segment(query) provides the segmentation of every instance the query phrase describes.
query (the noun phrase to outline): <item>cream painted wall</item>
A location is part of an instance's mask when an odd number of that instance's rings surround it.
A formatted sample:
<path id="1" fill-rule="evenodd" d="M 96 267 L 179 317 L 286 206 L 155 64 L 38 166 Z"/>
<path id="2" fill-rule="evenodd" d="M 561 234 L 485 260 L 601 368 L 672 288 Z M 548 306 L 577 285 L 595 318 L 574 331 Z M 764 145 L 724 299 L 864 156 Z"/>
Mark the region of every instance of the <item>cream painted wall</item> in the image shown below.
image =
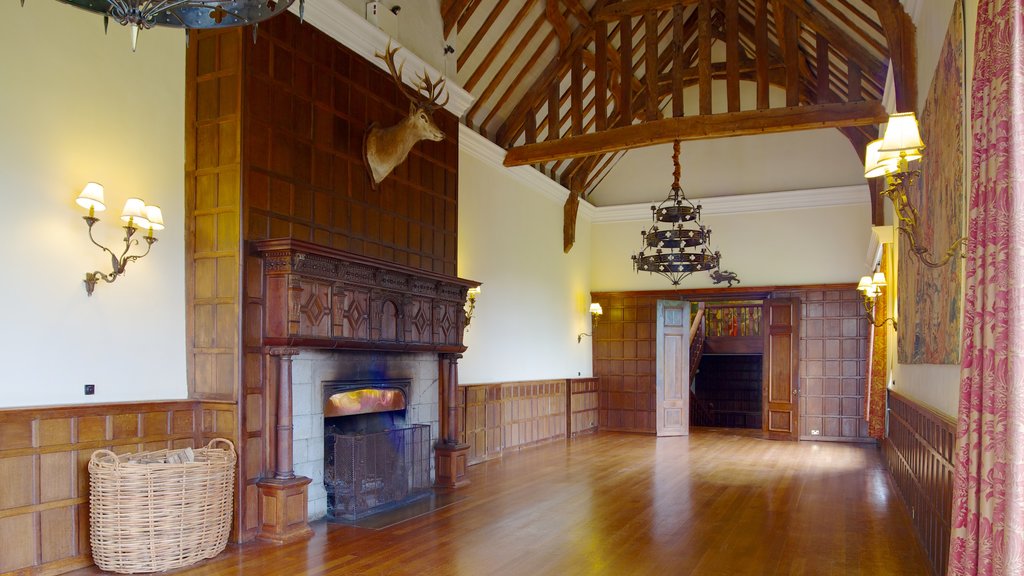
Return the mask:
<path id="1" fill-rule="evenodd" d="M 580 215 L 575 246 L 567 256 L 562 250 L 562 203 L 546 196 L 515 176 L 513 172 L 467 151 L 464 146 L 459 159 L 459 276 L 482 282 L 482 293 L 477 302 L 475 314 L 465 339 L 468 349 L 460 363 L 460 384 L 473 384 L 509 381 L 561 378 L 592 375 L 591 343 L 587 337 L 577 344 L 577 333 L 590 332 L 589 304 L 591 231 L 586 214 Z M 460 140 L 475 137 L 463 128 Z"/>
<path id="2" fill-rule="evenodd" d="M 893 371 L 894 389 L 903 394 L 949 415 L 956 415 L 959 399 L 960 365 L 907 365 L 896 363 Z M 918 114 L 922 110 L 927 97 L 949 23 L 955 0 L 928 0 L 926 7 L 918 10 L 917 21 L 918 79 Z M 968 78 L 966 102 L 968 118 L 970 113 L 970 88 L 972 75 L 978 0 L 966 0 L 965 17 L 967 28 L 965 44 Z M 968 148 L 968 164 L 970 156 L 969 150 L 971 142 L 970 134 L 965 134 L 965 144 Z M 895 350 L 890 350 L 890 358 L 896 358 Z"/>
<path id="3" fill-rule="evenodd" d="M 865 267 L 865 250 L 870 234 L 870 209 L 866 195 L 864 204 L 734 214 L 708 215 L 703 218 L 712 231 L 712 245 L 722 253 L 722 268 L 738 273 L 743 286 L 784 285 L 855 282 Z M 640 249 L 640 231 L 650 226 L 649 220 L 611 223 L 595 223 L 592 228 L 592 291 L 654 290 L 672 289 L 671 283 L 659 275 L 633 272 L 630 256 Z M 679 288 L 706 288 L 715 286 L 707 273 L 696 273 L 683 280 Z"/>
<path id="4" fill-rule="evenodd" d="M 7 359 L 0 387 L 0 407 L 181 398 L 186 397 L 183 216 L 184 38 L 180 30 L 144 30 L 137 53 L 131 53 L 128 32 L 112 22 L 108 36 L 103 35 L 102 17 L 52 0 L 28 0 L 23 8 L 14 0 L 0 3 L 0 184 L 5 204 L 0 216 L 0 242 L 5 248 L 5 278 L 0 291 L 4 306 L 0 343 Z M 128 266 L 127 275 L 111 285 L 101 284 L 89 299 L 81 282 L 87 270 L 109 269 L 109 259 L 89 242 L 75 197 L 89 179 L 104 184 L 109 208 L 96 228 L 97 240 L 110 244 L 119 242 L 124 230 L 115 226 L 122 203 L 131 195 L 161 206 L 168 226 L 148 257 Z M 83 396 L 85 383 L 96 384 L 95 396 Z"/>
<path id="5" fill-rule="evenodd" d="M 443 37 L 443 25 L 440 9 L 440 0 L 382 0 L 382 4 L 389 10 L 398 5 L 401 9 L 397 16 L 397 26 L 396 33 L 392 35 L 398 43 L 410 50 L 430 65 L 447 75 L 454 76 L 456 71 L 454 54 L 448 56 L 446 70 Z M 309 2 L 340 1 L 361 16 L 365 17 L 367 0 L 305 0 Z"/>

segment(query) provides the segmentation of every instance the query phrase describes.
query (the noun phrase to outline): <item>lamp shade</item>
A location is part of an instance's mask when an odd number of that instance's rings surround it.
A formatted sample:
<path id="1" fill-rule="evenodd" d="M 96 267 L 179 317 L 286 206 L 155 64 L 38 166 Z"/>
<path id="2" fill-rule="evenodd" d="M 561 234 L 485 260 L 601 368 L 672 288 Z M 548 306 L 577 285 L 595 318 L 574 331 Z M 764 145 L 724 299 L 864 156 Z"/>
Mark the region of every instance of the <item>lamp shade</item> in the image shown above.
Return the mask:
<path id="1" fill-rule="evenodd" d="M 868 144 L 866 148 L 865 159 L 865 169 L 864 176 L 867 178 L 872 178 L 880 176 L 896 171 L 899 155 L 897 152 L 880 152 L 880 148 L 883 142 L 883 139 L 876 139 Z"/>
<path id="2" fill-rule="evenodd" d="M 133 223 L 136 227 L 149 228 L 149 223 L 145 216 L 145 204 L 143 200 L 136 198 L 129 198 L 125 203 L 121 216 L 122 221 Z"/>
<path id="3" fill-rule="evenodd" d="M 591 314 L 599 316 L 603 314 L 603 309 L 599 303 L 591 303 L 589 310 Z"/>
<path id="4" fill-rule="evenodd" d="M 470 299 L 474 299 L 481 294 L 481 289 L 478 285 L 477 287 L 468 288 L 467 295 Z"/>
<path id="5" fill-rule="evenodd" d="M 880 272 L 875 272 L 872 278 L 871 282 L 874 286 L 878 287 L 887 286 L 887 282 L 885 276 L 883 272 L 879 271 Z"/>
<path id="6" fill-rule="evenodd" d="M 921 159 L 921 150 L 925 146 L 920 136 L 918 123 L 914 112 L 908 112 L 891 115 L 886 126 L 881 147 L 879 148 L 879 152 L 886 152 L 905 153 L 907 160 Z"/>
<path id="7" fill-rule="evenodd" d="M 165 228 L 161 210 L 158 206 L 152 205 L 146 205 L 144 211 L 145 218 L 149 223 L 149 228 L 157 231 L 162 230 Z"/>
<path id="8" fill-rule="evenodd" d="M 89 182 L 83 189 L 77 198 L 76 203 L 80 206 L 86 209 L 92 209 L 97 212 L 105 210 L 104 197 L 104 189 L 102 185 L 94 182 Z"/>
<path id="9" fill-rule="evenodd" d="M 858 291 L 868 292 L 866 291 L 871 288 L 872 284 L 872 276 L 862 276 L 859 281 L 857 288 Z"/>

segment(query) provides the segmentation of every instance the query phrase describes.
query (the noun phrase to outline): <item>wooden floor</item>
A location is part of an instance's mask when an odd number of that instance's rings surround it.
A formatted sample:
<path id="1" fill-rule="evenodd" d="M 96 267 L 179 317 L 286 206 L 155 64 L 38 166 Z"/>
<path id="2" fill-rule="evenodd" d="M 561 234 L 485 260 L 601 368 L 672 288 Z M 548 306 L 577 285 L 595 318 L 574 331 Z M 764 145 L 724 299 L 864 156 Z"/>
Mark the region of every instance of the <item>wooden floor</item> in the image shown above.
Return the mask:
<path id="1" fill-rule="evenodd" d="M 536 447 L 470 468 L 471 485 L 461 490 L 454 504 L 379 531 L 316 522 L 312 541 L 279 547 L 256 544 L 230 547 L 223 555 L 177 574 L 243 574 L 247 576 L 317 574 L 374 575 L 774 575 L 928 575 L 924 556 L 885 471 L 877 448 L 871 445 L 773 442 L 729 431 L 697 429 L 688 437 L 658 439 L 650 436 L 604 433 Z M 99 574 L 94 568 L 78 574 Z"/>

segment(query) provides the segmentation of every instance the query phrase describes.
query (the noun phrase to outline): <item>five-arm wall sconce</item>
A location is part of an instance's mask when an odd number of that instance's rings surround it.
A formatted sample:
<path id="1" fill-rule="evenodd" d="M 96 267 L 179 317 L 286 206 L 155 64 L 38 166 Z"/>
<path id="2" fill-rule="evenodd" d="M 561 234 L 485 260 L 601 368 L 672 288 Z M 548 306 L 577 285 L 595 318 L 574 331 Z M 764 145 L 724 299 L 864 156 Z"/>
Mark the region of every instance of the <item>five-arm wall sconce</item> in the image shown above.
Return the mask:
<path id="1" fill-rule="evenodd" d="M 603 313 L 603 309 L 599 303 L 592 303 L 589 309 L 592 319 L 592 333 L 579 333 L 577 340 L 579 344 L 584 336 L 588 336 L 593 337 L 593 332 L 596 328 Z"/>
<path id="2" fill-rule="evenodd" d="M 892 317 L 888 317 L 876 323 L 873 312 L 875 299 L 881 294 L 881 288 L 888 285 L 884 273 L 879 271 L 870 276 L 863 276 L 860 280 L 857 287 L 858 291 L 862 292 L 863 298 L 862 303 L 865 311 L 865 315 L 872 324 L 876 327 L 882 327 L 888 322 L 892 322 L 893 330 L 897 331 L 897 323 L 896 319 Z"/>
<path id="3" fill-rule="evenodd" d="M 867 146 L 865 156 L 865 178 L 886 176 L 886 187 L 879 193 L 892 202 L 898 223 L 898 230 L 909 241 L 911 254 L 928 267 L 938 268 L 946 265 L 962 246 L 966 239 L 962 236 L 954 241 L 941 260 L 934 261 L 928 256 L 929 249 L 921 244 L 918 227 L 919 212 L 909 201 L 906 188 L 920 177 L 920 171 L 909 169 L 909 162 L 923 158 L 924 145 L 919 133 L 918 122 L 913 112 L 890 115 L 883 138 L 870 142 Z"/>
<path id="4" fill-rule="evenodd" d="M 93 236 L 93 227 L 99 220 L 94 213 L 106 210 L 103 187 L 99 183 L 89 182 L 76 199 L 77 204 L 89 210 L 88 215 L 83 217 L 88 227 L 89 239 L 99 248 L 110 255 L 113 270 L 108 274 L 100 271 L 87 272 L 84 280 L 87 294 L 91 296 L 99 279 L 111 283 L 125 273 L 125 268 L 128 263 L 142 258 L 147 255 L 157 239 L 154 235 L 154 231 L 165 229 L 161 210 L 158 206 L 148 205 L 139 198 L 130 198 L 126 201 L 120 218 L 125 224 L 124 249 L 119 256 L 112 250 L 98 243 Z M 140 242 L 132 237 L 140 229 L 148 232 L 143 238 L 147 245 L 144 253 L 129 255 L 130 250 Z"/>
<path id="5" fill-rule="evenodd" d="M 465 316 L 464 329 L 468 329 L 474 314 L 476 298 L 480 295 L 481 291 L 480 287 L 478 285 L 477 287 L 469 288 L 467 292 L 467 302 L 466 307 L 464 310 Z"/>

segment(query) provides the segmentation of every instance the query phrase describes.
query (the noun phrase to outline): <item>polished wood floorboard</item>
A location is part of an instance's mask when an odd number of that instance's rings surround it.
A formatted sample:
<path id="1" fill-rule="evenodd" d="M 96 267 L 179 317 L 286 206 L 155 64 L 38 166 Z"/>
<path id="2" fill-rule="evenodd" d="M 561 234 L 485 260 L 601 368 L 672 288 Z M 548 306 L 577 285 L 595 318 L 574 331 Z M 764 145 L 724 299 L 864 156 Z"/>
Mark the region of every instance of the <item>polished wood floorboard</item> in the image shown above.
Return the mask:
<path id="1" fill-rule="evenodd" d="M 695 429 L 689 437 L 666 438 L 638 435 L 603 433 L 531 448 L 470 468 L 471 482 L 452 505 L 379 531 L 317 522 L 313 540 L 279 547 L 257 544 L 230 546 L 221 556 L 175 574 L 216 575 L 537 575 L 927 575 L 929 568 L 875 446 L 818 442 L 775 442 L 724 430 Z M 95 568 L 78 574 L 99 574 Z"/>

